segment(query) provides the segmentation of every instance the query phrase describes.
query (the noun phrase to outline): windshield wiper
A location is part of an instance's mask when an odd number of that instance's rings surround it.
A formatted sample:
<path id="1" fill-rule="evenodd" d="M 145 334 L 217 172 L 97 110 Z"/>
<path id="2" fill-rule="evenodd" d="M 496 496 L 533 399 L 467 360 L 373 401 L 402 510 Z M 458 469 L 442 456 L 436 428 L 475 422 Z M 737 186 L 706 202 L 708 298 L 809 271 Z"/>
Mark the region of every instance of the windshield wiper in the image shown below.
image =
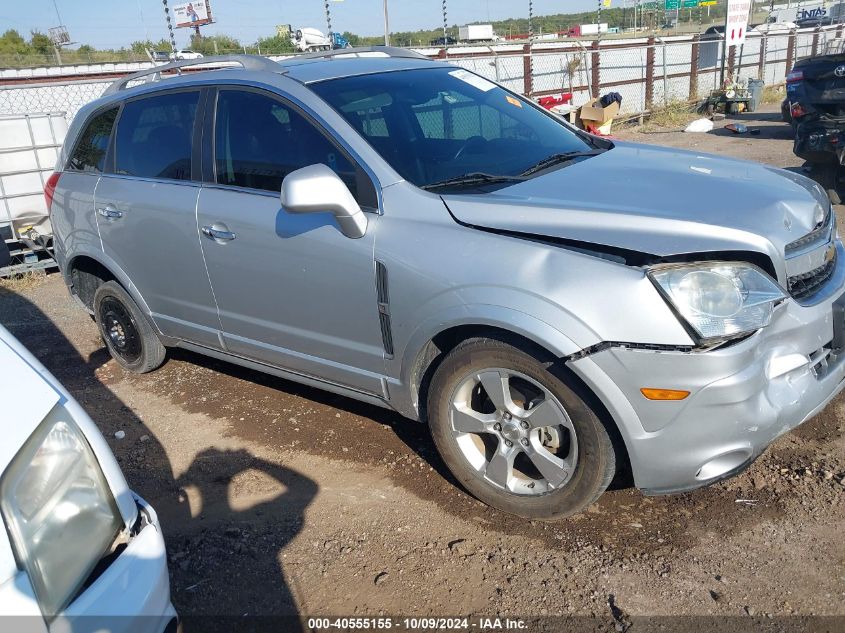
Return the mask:
<path id="1" fill-rule="evenodd" d="M 580 151 L 576 151 L 554 154 L 538 162 L 521 173 L 520 176 L 527 177 L 555 165 L 565 163 L 578 158 L 594 156 L 598 155 L 607 150 L 603 149 L 596 149 L 598 150 Z"/>
<path id="2" fill-rule="evenodd" d="M 425 190 L 429 190 L 452 187 L 458 187 L 500 183 L 507 182 L 516 182 L 523 181 L 524 177 L 518 176 L 496 175 L 479 172 L 475 172 L 447 179 L 420 187 Z"/>

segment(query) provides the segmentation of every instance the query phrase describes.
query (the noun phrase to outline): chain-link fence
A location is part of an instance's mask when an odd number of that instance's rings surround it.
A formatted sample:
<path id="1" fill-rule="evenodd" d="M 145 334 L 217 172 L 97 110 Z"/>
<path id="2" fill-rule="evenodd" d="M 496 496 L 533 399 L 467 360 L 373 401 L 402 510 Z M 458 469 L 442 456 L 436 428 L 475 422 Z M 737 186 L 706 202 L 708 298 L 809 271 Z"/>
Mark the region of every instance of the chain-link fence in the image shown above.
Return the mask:
<path id="1" fill-rule="evenodd" d="M 571 92 L 576 105 L 608 92 L 619 92 L 622 97 L 622 112 L 636 114 L 675 102 L 701 99 L 720 87 L 724 81 L 753 78 L 762 80 L 771 85 L 782 83 L 797 59 L 843 50 L 842 24 L 812 30 L 777 33 L 750 33 L 743 45 L 730 48 L 726 57 L 722 37 L 717 34 L 658 38 L 654 37 L 623 41 L 548 43 L 521 46 L 497 47 L 485 50 L 439 56 L 499 82 L 512 90 L 533 96 Z"/>
<path id="2" fill-rule="evenodd" d="M 634 115 L 677 101 L 692 101 L 707 96 L 727 79 L 760 78 L 770 85 L 782 83 L 796 60 L 843 48 L 842 24 L 830 27 L 782 33 L 750 33 L 742 46 L 730 48 L 726 58 L 723 54 L 723 43 L 719 35 L 656 37 L 588 43 L 579 41 L 497 45 L 439 51 L 433 56 L 466 68 L 497 82 L 516 92 L 536 97 L 547 94 L 572 93 L 575 105 L 611 91 L 621 93 L 623 113 Z M 104 64 L 73 68 L 73 77 L 59 76 L 44 69 L 24 75 L 19 71 L 0 71 L 0 115 L 64 111 L 69 121 L 82 105 L 100 96 L 109 82 L 147 64 Z M 86 74 L 97 75 L 89 80 L 81 79 Z"/>
<path id="3" fill-rule="evenodd" d="M 69 123 L 83 105 L 100 97 L 112 79 L 100 79 L 87 81 L 57 82 L 8 86 L 0 86 L 0 115 L 11 115 L 53 112 L 64 112 Z"/>

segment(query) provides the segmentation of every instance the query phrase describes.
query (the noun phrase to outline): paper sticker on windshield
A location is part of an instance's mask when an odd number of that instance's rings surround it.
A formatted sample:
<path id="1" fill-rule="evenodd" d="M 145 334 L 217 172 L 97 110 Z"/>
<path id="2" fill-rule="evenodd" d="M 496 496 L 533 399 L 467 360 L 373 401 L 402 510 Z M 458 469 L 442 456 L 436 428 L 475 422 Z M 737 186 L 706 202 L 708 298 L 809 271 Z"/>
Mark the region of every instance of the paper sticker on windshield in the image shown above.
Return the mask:
<path id="1" fill-rule="evenodd" d="M 522 106 L 521 102 L 517 99 L 509 95 L 506 95 L 506 99 L 508 103 L 517 107 L 522 108 Z"/>
<path id="2" fill-rule="evenodd" d="M 467 83 L 484 92 L 491 90 L 497 86 L 495 84 L 479 76 L 462 69 L 449 72 L 450 75 Z"/>

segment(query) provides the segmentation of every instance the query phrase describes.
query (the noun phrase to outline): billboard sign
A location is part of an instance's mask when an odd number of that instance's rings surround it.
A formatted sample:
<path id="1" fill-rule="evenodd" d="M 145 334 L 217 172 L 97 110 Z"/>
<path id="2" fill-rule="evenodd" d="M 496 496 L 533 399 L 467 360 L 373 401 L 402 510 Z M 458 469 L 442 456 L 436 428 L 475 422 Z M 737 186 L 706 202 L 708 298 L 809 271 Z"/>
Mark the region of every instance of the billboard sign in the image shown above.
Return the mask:
<path id="1" fill-rule="evenodd" d="M 175 19 L 175 28 L 192 27 L 196 27 L 212 23 L 213 21 L 208 0 L 196 0 L 194 1 L 173 5 L 172 9 Z"/>
<path id="2" fill-rule="evenodd" d="M 63 26 L 50 28 L 48 31 L 50 39 L 54 46 L 58 47 L 70 44 L 71 42 L 67 29 Z"/>
<path id="3" fill-rule="evenodd" d="M 749 12 L 751 5 L 751 0 L 728 0 L 725 35 L 727 46 L 744 44 L 748 23 Z"/>

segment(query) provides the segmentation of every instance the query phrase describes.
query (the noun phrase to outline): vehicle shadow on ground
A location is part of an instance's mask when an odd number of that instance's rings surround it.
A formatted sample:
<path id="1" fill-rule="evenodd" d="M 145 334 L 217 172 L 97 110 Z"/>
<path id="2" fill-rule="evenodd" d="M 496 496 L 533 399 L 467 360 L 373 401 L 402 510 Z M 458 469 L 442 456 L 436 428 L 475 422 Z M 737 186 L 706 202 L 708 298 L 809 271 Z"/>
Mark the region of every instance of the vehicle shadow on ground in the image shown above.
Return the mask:
<path id="1" fill-rule="evenodd" d="M 389 429 L 409 450 L 434 470 L 444 482 L 456 490 L 464 490 L 441 458 L 426 424 L 408 419 L 395 411 L 278 377 L 190 351 L 176 348 L 167 351 L 170 361 L 181 361 L 280 393 L 293 396 L 370 420 Z M 633 482 L 628 471 L 622 468 L 608 490 L 619 490 L 633 487 Z M 332 445 L 326 453 L 317 442 L 310 445 L 304 440 L 300 446 L 305 450 L 325 454 L 330 457 L 338 458 L 337 445 Z M 412 491 L 423 497 L 429 496 L 421 488 L 423 482 L 415 475 L 410 481 L 401 481 L 403 485 L 410 486 Z M 353 451 L 357 459 L 367 458 L 366 447 L 362 446 Z M 270 438 L 252 438 L 247 428 L 239 428 L 238 433 L 260 441 L 266 441 Z M 485 512 L 497 512 L 473 500 L 472 503 L 484 508 Z M 447 501 L 444 508 L 454 513 L 455 507 Z M 439 494 L 434 500 L 444 503 Z"/>
<path id="2" fill-rule="evenodd" d="M 441 460 L 426 425 L 411 421 L 392 411 L 185 350 L 170 349 L 168 364 L 156 373 L 162 381 L 173 381 L 191 366 L 202 372 L 194 379 L 203 384 L 209 399 L 173 394 L 173 403 L 187 411 L 226 416 L 234 435 L 248 441 L 277 447 L 283 452 L 302 452 L 370 467 L 383 465 L 392 481 L 419 498 L 431 502 L 450 515 L 473 522 L 493 532 L 535 537 L 560 548 L 561 538 L 574 539 L 581 543 L 610 544 L 631 555 L 655 551 L 669 537 L 677 545 L 693 543 L 699 533 L 715 528 L 724 532 L 742 531 L 760 521 L 781 515 L 781 507 L 770 491 L 755 491 L 760 504 L 752 515 L 734 501 L 734 496 L 714 488 L 669 497 L 647 498 L 631 487 L 630 473 L 622 472 L 606 494 L 588 511 L 553 524 L 528 521 L 485 506 L 465 492 Z M 379 436 L 378 429 L 367 429 L 367 420 L 389 429 L 395 437 Z M 639 529 L 619 531 L 619 525 L 639 525 Z"/>
<path id="3" fill-rule="evenodd" d="M 41 309 L 19 293 L 0 287 L 0 323 L 25 345 L 67 389 L 98 425 L 114 452 L 131 488 L 151 503 L 159 515 L 168 549 L 172 599 L 182 619 L 182 630 L 187 633 L 237 629 L 301 631 L 295 600 L 286 582 L 280 560 L 282 550 L 301 531 L 305 510 L 319 491 L 316 483 L 294 470 L 256 458 L 246 450 L 230 451 L 210 449 L 197 454 L 186 471 L 176 478 L 166 450 L 149 427 L 99 379 L 96 371 L 111 359 L 103 346 L 85 359 L 65 335 Z M 252 500 L 248 507 L 232 507 L 230 490 L 240 478 L 264 477 L 262 489 L 272 488 L 273 492 Z M 115 440 L 115 431 L 125 432 L 125 440 Z M 96 326 L 91 322 L 91 335 L 96 337 Z M 246 621 L 244 616 L 266 616 Z"/>
<path id="4" fill-rule="evenodd" d="M 175 348 L 168 350 L 168 359 L 174 361 L 182 361 L 234 378 L 279 392 L 298 397 L 371 420 L 382 426 L 389 427 L 398 438 L 413 452 L 428 463 L 437 473 L 451 485 L 460 487 L 460 485 L 440 458 L 429 432 L 427 425 L 409 420 L 393 410 L 366 403 L 344 396 L 295 382 L 276 376 L 186 350 Z"/>

